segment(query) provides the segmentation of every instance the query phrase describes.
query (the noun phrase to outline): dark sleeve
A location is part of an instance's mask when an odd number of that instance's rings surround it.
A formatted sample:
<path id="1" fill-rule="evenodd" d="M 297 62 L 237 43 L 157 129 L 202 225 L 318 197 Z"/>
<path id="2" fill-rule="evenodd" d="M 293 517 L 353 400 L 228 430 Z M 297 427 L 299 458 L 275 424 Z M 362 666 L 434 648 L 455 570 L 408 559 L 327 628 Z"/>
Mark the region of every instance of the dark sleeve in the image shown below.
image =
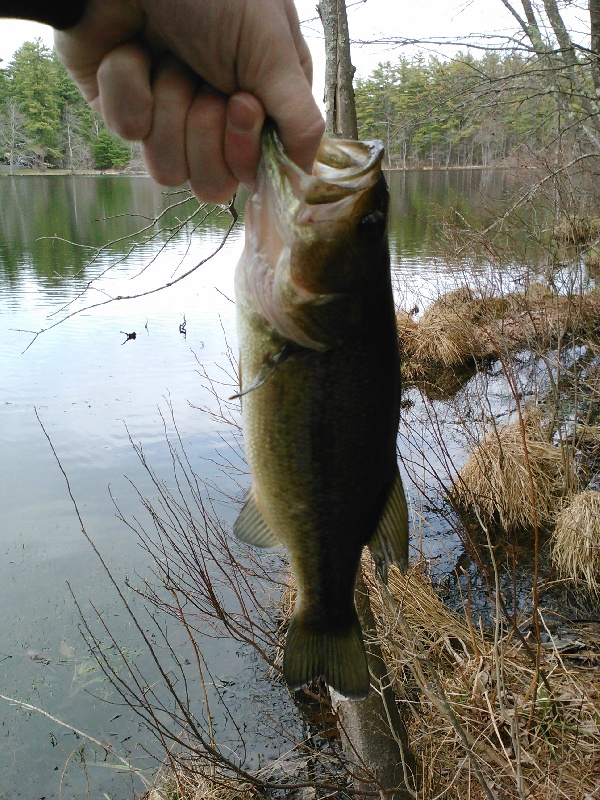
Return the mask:
<path id="1" fill-rule="evenodd" d="M 58 29 L 65 29 L 71 27 L 77 23 L 83 15 L 87 0 L 63 0 L 63 2 L 53 2 L 51 0 L 5 0 L 0 0 L 0 16 L 26 19 L 46 24 Z"/>

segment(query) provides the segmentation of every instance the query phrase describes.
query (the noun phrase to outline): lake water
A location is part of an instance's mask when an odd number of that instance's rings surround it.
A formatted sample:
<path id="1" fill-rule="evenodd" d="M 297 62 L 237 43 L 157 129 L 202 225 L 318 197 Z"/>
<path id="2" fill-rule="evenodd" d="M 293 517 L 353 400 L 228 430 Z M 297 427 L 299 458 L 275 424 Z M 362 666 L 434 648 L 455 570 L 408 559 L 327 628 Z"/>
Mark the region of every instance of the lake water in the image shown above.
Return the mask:
<path id="1" fill-rule="evenodd" d="M 79 631 L 80 619 L 71 590 L 87 615 L 97 608 L 123 646 L 134 640 L 130 622 L 82 531 L 56 453 L 89 534 L 121 586 L 143 582 L 150 559 L 131 530 L 118 520 L 113 498 L 126 517 L 140 514 L 140 500 L 131 482 L 152 497 L 153 488 L 130 442 L 142 445 L 147 461 L 159 476 L 172 481 L 171 459 L 164 432 L 173 433 L 172 413 L 196 472 L 210 485 L 227 485 L 227 495 L 241 498 L 247 481 L 241 460 L 228 471 L 221 466 L 239 451 L 234 432 L 198 407 L 216 408 L 204 371 L 216 381 L 222 397 L 229 397 L 234 379 L 229 350 L 236 351 L 233 274 L 242 247 L 243 219 L 238 222 L 221 248 L 231 217 L 223 210 L 185 220 L 196 208 L 180 194 L 166 195 L 146 177 L 9 177 L 0 180 L 0 472 L 0 693 L 45 710 L 53 719 L 0 700 L 0 798 L 72 798 L 130 797 L 142 787 L 137 778 L 125 777 L 99 757 L 81 756 L 81 739 L 56 721 L 61 720 L 112 746 L 142 770 L 155 767 L 137 743 L 149 746 L 143 729 L 127 708 L 113 704 L 117 698 L 93 661 Z M 463 218 L 484 208 L 483 196 L 500 197 L 506 184 L 504 174 L 482 170 L 390 174 L 392 192 L 390 242 L 399 297 L 405 307 L 455 281 L 440 257 L 440 221 L 450 207 Z M 281 718 L 294 725 L 295 712 L 283 689 L 264 681 L 251 658 L 234 641 L 204 639 L 201 650 L 213 675 L 231 690 L 240 717 L 257 731 L 253 746 L 262 759 L 278 752 L 277 742 L 252 721 L 258 705 L 253 700 L 257 681 Z M 176 278 L 218 249 L 216 254 L 184 280 L 158 293 L 102 304 L 109 297 L 139 295 Z M 455 557 L 460 546 L 449 531 L 444 541 L 432 540 L 430 553 Z M 229 526 L 237 513 L 233 502 L 221 502 L 218 515 Z M 152 220 L 169 205 L 177 206 L 153 226 Z"/>

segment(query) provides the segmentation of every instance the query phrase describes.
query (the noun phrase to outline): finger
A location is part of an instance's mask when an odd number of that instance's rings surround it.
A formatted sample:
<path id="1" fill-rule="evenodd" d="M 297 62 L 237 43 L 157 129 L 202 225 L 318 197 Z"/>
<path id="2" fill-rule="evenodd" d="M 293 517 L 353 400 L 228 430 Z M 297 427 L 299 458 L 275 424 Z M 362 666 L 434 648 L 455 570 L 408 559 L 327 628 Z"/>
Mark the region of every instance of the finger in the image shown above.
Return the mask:
<path id="1" fill-rule="evenodd" d="M 238 92 L 230 97 L 227 107 L 227 114 L 224 144 L 224 153 L 226 161 L 230 170 L 237 180 L 252 191 L 255 187 L 256 175 L 261 153 L 261 134 L 265 116 L 264 108 L 254 96 L 245 92 Z"/>
<path id="2" fill-rule="evenodd" d="M 101 112 L 108 127 L 122 138 L 129 140 L 142 140 L 149 135 L 152 125 L 153 100 L 150 82 L 150 54 L 144 49 L 134 44 L 126 44 L 113 49 L 101 62 L 97 75 Z"/>
<path id="3" fill-rule="evenodd" d="M 293 0 L 284 0 L 284 6 L 290 29 L 302 68 L 309 84 L 312 86 L 313 76 L 313 67 L 311 53 L 302 33 L 300 23 L 296 6 Z"/>
<path id="4" fill-rule="evenodd" d="M 188 179 L 188 168 L 185 144 L 187 115 L 194 98 L 196 86 L 196 80 L 191 71 L 177 59 L 167 59 L 156 67 L 152 84 L 153 106 L 152 129 L 141 146 L 144 160 L 151 175 L 159 184 L 169 186 L 179 186 Z"/>
<path id="5" fill-rule="evenodd" d="M 325 123 L 313 97 L 309 84 L 299 65 L 295 76 L 290 72 L 271 73 L 264 83 L 258 97 L 262 102 L 268 115 L 275 120 L 283 143 L 290 157 L 304 170 L 310 171 L 325 130 Z"/>
<path id="6" fill-rule="evenodd" d="M 296 12 L 289 0 L 283 0 L 278 13 L 272 15 L 270 32 L 276 31 L 277 37 L 269 36 L 272 47 L 244 47 L 240 53 L 238 71 L 241 88 L 257 97 L 267 112 L 276 122 L 284 145 L 291 158 L 303 169 L 310 172 L 324 131 L 324 122 L 313 96 L 309 79 L 311 74 L 310 56 L 300 30 Z M 247 39 L 260 42 L 263 35 L 259 20 L 254 20 L 253 36 Z"/>
<path id="7" fill-rule="evenodd" d="M 227 99 L 208 92 L 201 92 L 194 99 L 187 115 L 186 132 L 186 147 L 190 186 L 197 198 L 203 202 L 218 203 L 228 202 L 236 190 L 238 182 L 228 166 L 224 154 L 224 143 L 227 107 Z"/>
<path id="8" fill-rule="evenodd" d="M 119 0 L 89 0 L 85 4 L 85 12 L 80 22 L 72 28 L 54 31 L 55 50 L 86 99 L 90 104 L 97 102 L 98 94 L 97 71 L 104 57 L 116 47 L 133 40 L 144 29 L 144 13 L 140 3 L 126 2 Z"/>

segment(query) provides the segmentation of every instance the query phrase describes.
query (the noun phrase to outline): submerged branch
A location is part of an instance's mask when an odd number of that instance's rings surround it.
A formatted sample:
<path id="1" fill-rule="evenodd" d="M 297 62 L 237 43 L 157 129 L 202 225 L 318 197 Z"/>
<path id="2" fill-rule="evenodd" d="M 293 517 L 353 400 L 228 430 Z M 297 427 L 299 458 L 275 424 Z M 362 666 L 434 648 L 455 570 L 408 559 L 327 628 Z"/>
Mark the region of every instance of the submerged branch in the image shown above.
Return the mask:
<path id="1" fill-rule="evenodd" d="M 0 699 L 25 710 L 33 712 L 46 718 L 58 725 L 65 728 L 84 740 L 103 750 L 112 757 L 117 760 L 133 774 L 134 774 L 143 782 L 145 786 L 149 786 L 149 783 L 142 773 L 138 770 L 127 760 L 115 753 L 112 742 L 102 742 L 72 725 L 61 720 L 39 707 L 15 698 L 0 694 Z"/>

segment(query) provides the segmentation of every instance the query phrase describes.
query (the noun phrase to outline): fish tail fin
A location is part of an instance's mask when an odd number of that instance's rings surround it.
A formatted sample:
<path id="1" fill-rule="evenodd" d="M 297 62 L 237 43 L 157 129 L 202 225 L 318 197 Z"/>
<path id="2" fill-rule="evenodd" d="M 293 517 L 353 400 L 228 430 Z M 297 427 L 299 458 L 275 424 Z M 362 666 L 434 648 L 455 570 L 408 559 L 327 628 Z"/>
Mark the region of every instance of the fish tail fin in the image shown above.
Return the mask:
<path id="1" fill-rule="evenodd" d="M 321 678 L 338 693 L 349 699 L 363 699 L 367 696 L 370 685 L 370 677 L 360 624 L 355 612 L 351 625 L 340 631 L 322 633 L 316 632 L 304 622 L 299 614 L 295 612 L 290 622 L 284 654 L 283 673 L 290 690 L 294 691 L 316 679 Z"/>

